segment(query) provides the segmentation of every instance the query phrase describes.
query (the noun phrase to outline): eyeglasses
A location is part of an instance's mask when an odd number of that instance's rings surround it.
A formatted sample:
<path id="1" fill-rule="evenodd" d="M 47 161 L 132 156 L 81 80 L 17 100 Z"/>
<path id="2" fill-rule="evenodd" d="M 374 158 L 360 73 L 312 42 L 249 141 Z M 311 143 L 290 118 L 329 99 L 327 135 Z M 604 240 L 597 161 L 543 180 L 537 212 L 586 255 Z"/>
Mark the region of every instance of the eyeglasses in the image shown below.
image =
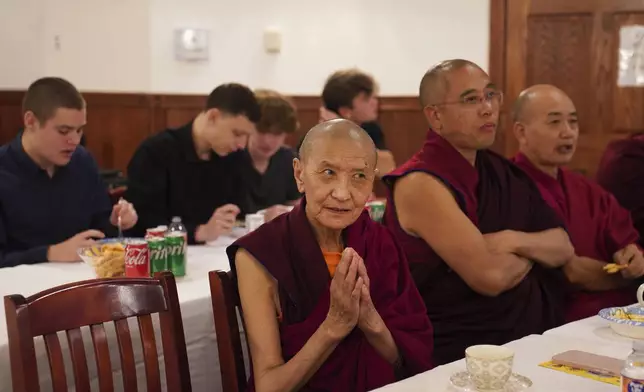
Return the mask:
<path id="1" fill-rule="evenodd" d="M 435 106 L 453 104 L 460 104 L 471 107 L 482 104 L 484 101 L 494 105 L 500 106 L 503 102 L 503 93 L 499 91 L 488 91 L 484 92 L 482 96 L 478 95 L 469 95 L 462 97 L 457 101 L 445 102 L 432 105 L 427 106 Z"/>

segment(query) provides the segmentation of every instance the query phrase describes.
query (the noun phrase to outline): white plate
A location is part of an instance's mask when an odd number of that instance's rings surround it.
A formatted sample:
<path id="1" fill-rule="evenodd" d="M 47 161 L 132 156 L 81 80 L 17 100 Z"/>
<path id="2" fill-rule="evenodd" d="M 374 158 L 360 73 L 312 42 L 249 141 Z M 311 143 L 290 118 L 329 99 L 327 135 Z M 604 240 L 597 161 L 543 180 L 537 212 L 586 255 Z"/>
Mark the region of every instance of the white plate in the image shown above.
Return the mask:
<path id="1" fill-rule="evenodd" d="M 462 371 L 452 375 L 450 379 L 451 386 L 457 391 L 462 392 L 480 392 L 483 390 L 478 390 L 474 385 L 467 371 Z M 530 388 L 533 383 L 529 378 L 515 373 L 512 374 L 505 385 L 503 389 L 494 391 L 495 392 L 515 392 L 524 391 Z M 493 392 L 491 391 L 485 391 L 488 392 Z"/>

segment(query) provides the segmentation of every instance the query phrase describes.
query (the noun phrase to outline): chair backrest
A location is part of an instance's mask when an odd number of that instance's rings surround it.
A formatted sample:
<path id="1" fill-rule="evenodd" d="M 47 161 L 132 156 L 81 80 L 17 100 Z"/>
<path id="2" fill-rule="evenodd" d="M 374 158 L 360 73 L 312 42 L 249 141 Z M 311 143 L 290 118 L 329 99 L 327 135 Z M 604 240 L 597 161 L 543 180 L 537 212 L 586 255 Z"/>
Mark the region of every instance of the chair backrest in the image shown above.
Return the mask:
<path id="1" fill-rule="evenodd" d="M 117 204 L 122 197 L 124 197 L 127 190 L 127 186 L 119 186 L 117 187 L 109 190 L 109 194 L 110 200 L 112 204 Z"/>
<path id="2" fill-rule="evenodd" d="M 57 331 L 65 331 L 68 341 L 76 391 L 90 391 L 88 368 L 84 344 L 80 328 L 86 326 L 90 328 L 101 392 L 114 390 L 110 353 L 104 323 L 114 321 L 120 356 L 124 392 L 137 391 L 137 375 L 128 318 L 137 317 L 143 350 L 146 379 L 148 391 L 161 391 L 161 382 L 154 328 L 151 315 L 157 313 L 159 317 L 167 386 L 169 391 L 191 391 L 190 375 L 183 327 L 174 276 L 168 271 L 156 273 L 155 278 L 113 278 L 88 280 L 55 287 L 26 298 L 21 295 L 10 295 L 5 297 L 5 307 L 9 345 L 13 388 L 14 392 L 40 392 L 39 378 L 33 337 L 43 336 L 48 357 L 54 391 L 68 391 L 66 371 Z"/>
<path id="3" fill-rule="evenodd" d="M 210 287 L 220 366 L 223 390 L 227 392 L 236 392 L 245 391 L 247 387 L 247 381 L 236 311 L 237 306 L 241 309 L 238 292 L 230 273 L 217 270 L 209 272 Z"/>

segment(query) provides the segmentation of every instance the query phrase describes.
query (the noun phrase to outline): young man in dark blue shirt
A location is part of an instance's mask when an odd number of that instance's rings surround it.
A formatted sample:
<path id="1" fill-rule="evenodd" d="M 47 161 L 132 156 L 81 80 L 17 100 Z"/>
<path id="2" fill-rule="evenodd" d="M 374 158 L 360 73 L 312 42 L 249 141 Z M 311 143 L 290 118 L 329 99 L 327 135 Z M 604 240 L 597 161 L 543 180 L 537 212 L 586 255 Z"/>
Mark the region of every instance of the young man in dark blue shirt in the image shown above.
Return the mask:
<path id="1" fill-rule="evenodd" d="M 0 267 L 6 267 L 44 262 L 72 262 L 79 261 L 78 248 L 92 244 L 95 239 L 114 233 L 120 214 L 122 230 L 130 229 L 136 222 L 137 216 L 131 204 L 123 202 L 111 207 L 107 191 L 100 177 L 96 163 L 90 154 L 79 145 L 86 122 L 85 102 L 78 90 L 68 81 L 58 78 L 43 78 L 34 82 L 29 88 L 23 100 L 24 129 L 8 144 L 0 147 Z"/>

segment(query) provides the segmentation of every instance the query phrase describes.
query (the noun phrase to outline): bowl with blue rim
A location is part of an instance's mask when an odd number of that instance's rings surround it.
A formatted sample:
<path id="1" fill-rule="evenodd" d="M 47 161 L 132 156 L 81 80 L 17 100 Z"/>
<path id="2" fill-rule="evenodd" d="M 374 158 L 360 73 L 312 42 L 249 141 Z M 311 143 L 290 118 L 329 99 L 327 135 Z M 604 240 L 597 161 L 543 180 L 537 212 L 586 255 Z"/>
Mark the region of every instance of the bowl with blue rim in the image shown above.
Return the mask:
<path id="1" fill-rule="evenodd" d="M 644 307 L 638 304 L 628 306 L 607 308 L 600 310 L 598 315 L 609 322 L 611 327 L 617 334 L 634 339 L 644 339 Z"/>

